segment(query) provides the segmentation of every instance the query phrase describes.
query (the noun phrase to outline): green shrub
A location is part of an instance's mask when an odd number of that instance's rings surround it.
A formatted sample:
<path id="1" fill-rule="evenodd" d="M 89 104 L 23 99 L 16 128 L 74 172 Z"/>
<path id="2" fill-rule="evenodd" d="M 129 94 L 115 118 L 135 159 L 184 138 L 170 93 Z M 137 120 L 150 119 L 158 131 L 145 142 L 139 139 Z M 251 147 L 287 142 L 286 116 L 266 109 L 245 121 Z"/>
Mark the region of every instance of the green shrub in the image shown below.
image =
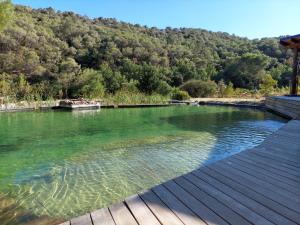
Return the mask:
<path id="1" fill-rule="evenodd" d="M 167 97 L 157 94 L 148 95 L 140 92 L 132 92 L 124 90 L 119 90 L 121 91 L 116 92 L 116 94 L 106 96 L 106 97 L 105 101 L 111 104 L 161 104 L 165 103 L 169 100 L 168 97 Z"/>
<path id="2" fill-rule="evenodd" d="M 138 82 L 134 80 L 130 80 L 129 82 L 126 82 L 122 84 L 121 91 L 125 91 L 135 93 L 139 92 L 138 88 L 137 85 L 138 87 Z"/>
<path id="3" fill-rule="evenodd" d="M 161 95 L 165 96 L 169 95 L 172 91 L 172 87 L 166 82 L 165 81 L 161 81 L 158 86 L 156 90 L 157 93 Z"/>
<path id="4" fill-rule="evenodd" d="M 101 72 L 96 70 L 90 69 L 84 69 L 79 75 L 75 83 L 75 90 L 73 94 L 73 96 L 86 98 L 93 99 L 98 99 L 103 97 L 105 92 L 104 84 L 103 78 Z"/>
<path id="5" fill-rule="evenodd" d="M 215 82 L 213 81 L 192 80 L 191 80 L 183 84 L 180 88 L 185 91 L 192 97 L 196 98 L 199 97 L 205 97 L 212 96 L 216 93 L 217 89 L 217 86 Z"/>
<path id="6" fill-rule="evenodd" d="M 171 95 L 171 99 L 176 100 L 180 100 L 180 101 L 189 99 L 190 98 L 189 94 L 185 91 L 180 90 L 176 88 L 176 89 L 173 90 Z"/>
<path id="7" fill-rule="evenodd" d="M 233 97 L 235 91 L 232 83 L 230 81 L 229 83 L 224 90 L 224 97 Z"/>
<path id="8" fill-rule="evenodd" d="M 261 84 L 260 85 L 260 93 L 265 96 L 267 96 L 273 93 L 275 89 L 276 84 L 277 86 L 277 81 L 273 79 L 271 75 L 269 74 L 267 74 L 263 79 Z"/>

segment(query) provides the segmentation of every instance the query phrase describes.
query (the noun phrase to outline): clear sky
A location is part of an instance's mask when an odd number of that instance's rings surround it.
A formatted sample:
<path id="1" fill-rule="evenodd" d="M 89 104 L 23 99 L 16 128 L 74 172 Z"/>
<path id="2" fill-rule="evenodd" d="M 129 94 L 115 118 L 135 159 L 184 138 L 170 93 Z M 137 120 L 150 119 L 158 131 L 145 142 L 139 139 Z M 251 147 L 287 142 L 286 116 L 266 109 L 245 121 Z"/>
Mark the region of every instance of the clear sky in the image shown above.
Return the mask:
<path id="1" fill-rule="evenodd" d="M 213 31 L 221 31 L 240 36 L 251 38 L 271 37 L 283 35 L 290 35 L 300 33 L 300 0 L 12 0 L 16 4 L 27 5 L 36 8 L 52 7 L 55 9 L 63 11 L 71 11 L 94 18 L 97 17 L 104 17 L 115 18 L 122 21 L 161 28 L 165 28 L 166 26 L 177 27 L 201 28 Z"/>

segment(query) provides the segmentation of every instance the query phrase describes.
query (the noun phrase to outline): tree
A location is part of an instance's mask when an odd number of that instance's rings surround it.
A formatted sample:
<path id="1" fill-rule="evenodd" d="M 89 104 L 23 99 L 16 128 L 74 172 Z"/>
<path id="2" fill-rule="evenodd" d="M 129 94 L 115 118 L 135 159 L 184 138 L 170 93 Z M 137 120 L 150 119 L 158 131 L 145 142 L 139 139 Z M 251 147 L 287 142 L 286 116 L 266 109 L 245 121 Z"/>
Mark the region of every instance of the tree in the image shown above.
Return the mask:
<path id="1" fill-rule="evenodd" d="M 161 81 L 158 86 L 156 90 L 156 94 L 157 93 L 161 95 L 166 96 L 170 94 L 172 90 L 172 87 L 165 81 Z"/>
<path id="2" fill-rule="evenodd" d="M 100 68 L 101 73 L 104 79 L 104 83 L 106 91 L 109 93 L 114 94 L 122 87 L 122 83 L 126 82 L 126 81 L 120 72 L 116 72 L 111 69 L 107 64 L 103 64 Z"/>
<path id="3" fill-rule="evenodd" d="M 102 72 L 91 69 L 87 69 L 83 70 L 79 76 L 81 77 L 79 79 L 78 77 L 79 83 L 77 89 L 79 89 L 79 94 L 81 97 L 93 99 L 98 98 L 100 98 L 104 96 L 105 90 L 103 83 L 103 78 L 101 73 Z"/>
<path id="4" fill-rule="evenodd" d="M 143 64 L 142 69 L 141 67 L 140 75 L 138 79 L 139 83 L 138 86 L 141 91 L 147 93 L 147 94 L 151 94 L 157 90 L 160 84 L 161 80 L 161 75 L 159 70 L 157 67 L 146 64 Z"/>
<path id="5" fill-rule="evenodd" d="M 176 88 L 172 91 L 171 98 L 171 99 L 176 100 L 182 101 L 183 100 L 188 100 L 190 97 L 188 93 L 188 92 L 180 90 L 181 89 Z"/>
<path id="6" fill-rule="evenodd" d="M 180 88 L 185 91 L 192 97 L 196 98 L 201 97 L 205 97 L 212 96 L 216 93 L 217 87 L 217 86 L 214 81 L 210 81 L 194 80 L 190 80 L 182 85 Z"/>
<path id="7" fill-rule="evenodd" d="M 4 74 L 0 74 L 0 97 L 6 97 L 12 94 L 13 92 L 12 84 L 12 80 L 10 80 L 10 78 L 9 74 L 8 74 L 2 73 Z"/>
<path id="8" fill-rule="evenodd" d="M 235 58 L 232 63 L 227 66 L 223 74 L 223 77 L 226 82 L 233 82 L 234 87 L 250 89 L 258 89 L 261 82 L 266 73 L 266 69 L 270 62 L 270 58 L 261 54 L 257 54 L 247 53 L 239 57 Z"/>
<path id="9" fill-rule="evenodd" d="M 271 75 L 270 74 L 266 74 L 268 75 L 265 75 L 263 79 L 261 84 L 260 85 L 260 92 L 264 95 L 270 95 L 274 89 L 277 84 L 277 81 L 273 79 Z"/>
<path id="10" fill-rule="evenodd" d="M 69 98 L 69 91 L 74 83 L 76 74 L 78 74 L 80 70 L 80 65 L 78 65 L 76 61 L 72 58 L 68 58 L 62 62 L 60 66 L 60 74 L 57 79 L 63 93 L 63 97 L 68 98 Z"/>
<path id="11" fill-rule="evenodd" d="M 226 86 L 224 82 L 224 80 L 220 80 L 217 85 L 218 92 L 218 96 L 223 98 L 225 94 Z"/>
<path id="12" fill-rule="evenodd" d="M 17 82 L 15 90 L 16 90 L 16 96 L 18 100 L 27 100 L 32 97 L 31 94 L 32 89 L 30 85 L 25 78 L 26 77 L 22 74 L 18 76 Z"/>
<path id="13" fill-rule="evenodd" d="M 13 6 L 11 2 L 11 0 L 0 0 L 0 31 L 5 28 L 5 27 L 12 17 L 13 13 Z"/>
<path id="14" fill-rule="evenodd" d="M 227 97 L 232 97 L 234 94 L 234 88 L 232 83 L 230 81 L 229 83 L 226 87 L 224 91 L 224 96 Z"/>
<path id="15" fill-rule="evenodd" d="M 272 78 L 278 82 L 278 87 L 284 87 L 289 85 L 290 64 L 292 57 L 292 53 L 279 47 L 277 38 L 268 38 L 257 40 L 251 40 L 224 33 L 209 32 L 201 29 L 191 29 L 183 28 L 175 29 L 169 28 L 165 29 L 149 28 L 104 18 L 92 19 L 69 12 L 57 12 L 52 9 L 32 9 L 28 7 L 17 5 L 13 6 L 9 0 L 0 0 L 0 54 L 0 74 L 7 73 L 7 78 L 2 85 L 7 87 L 7 81 L 13 89 L 18 85 L 18 76 L 23 73 L 26 80 L 32 89 L 30 95 L 39 96 L 43 99 L 62 97 L 94 97 L 102 95 L 103 85 L 105 94 L 114 94 L 124 87 L 124 84 L 133 83 L 142 93 L 147 95 L 156 93 L 167 94 L 171 87 L 179 87 L 190 80 L 219 81 L 223 79 L 225 84 L 233 83 L 235 88 L 259 89 L 263 77 L 267 74 L 271 74 Z M 94 72 L 84 71 L 91 68 Z M 92 76 L 81 75 L 86 73 Z"/>

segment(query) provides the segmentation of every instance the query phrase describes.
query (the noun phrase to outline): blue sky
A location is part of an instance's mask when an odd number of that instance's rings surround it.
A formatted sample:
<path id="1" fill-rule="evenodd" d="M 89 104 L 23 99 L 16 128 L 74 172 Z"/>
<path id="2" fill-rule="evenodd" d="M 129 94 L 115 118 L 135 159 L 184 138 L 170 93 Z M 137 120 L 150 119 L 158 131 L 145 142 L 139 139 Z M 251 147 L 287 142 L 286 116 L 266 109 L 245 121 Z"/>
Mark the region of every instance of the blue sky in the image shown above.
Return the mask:
<path id="1" fill-rule="evenodd" d="M 97 17 L 104 17 L 115 18 L 127 22 L 156 27 L 163 28 L 167 26 L 176 27 L 184 27 L 201 28 L 213 31 L 221 31 L 240 36 L 251 38 L 272 37 L 276 36 L 300 33 L 300 0 L 12 0 L 16 4 L 27 5 L 36 8 L 52 7 L 58 10 L 65 11 L 71 11 L 94 18 Z"/>

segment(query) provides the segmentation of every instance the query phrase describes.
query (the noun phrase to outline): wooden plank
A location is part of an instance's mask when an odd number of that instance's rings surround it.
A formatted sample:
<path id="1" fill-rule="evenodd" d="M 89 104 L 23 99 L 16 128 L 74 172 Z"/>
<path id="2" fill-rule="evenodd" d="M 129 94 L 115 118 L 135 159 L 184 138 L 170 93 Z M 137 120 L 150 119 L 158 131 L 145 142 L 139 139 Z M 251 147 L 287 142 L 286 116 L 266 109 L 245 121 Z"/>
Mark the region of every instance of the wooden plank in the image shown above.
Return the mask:
<path id="1" fill-rule="evenodd" d="M 205 224 L 201 218 L 200 218 L 193 212 L 180 201 L 164 187 L 162 185 L 158 185 L 153 188 L 152 189 L 155 194 L 171 209 L 184 224 L 189 225 L 203 225 Z"/>
<path id="2" fill-rule="evenodd" d="M 275 161 L 281 162 L 287 164 L 287 165 L 295 167 L 297 169 L 299 169 L 300 167 L 299 163 L 293 162 L 289 160 L 284 159 L 283 157 L 279 157 L 278 155 L 273 154 L 269 152 L 264 151 L 252 150 L 254 151 L 250 151 L 258 155 L 260 155 L 266 158 L 269 158 L 274 160 Z"/>
<path id="3" fill-rule="evenodd" d="M 75 218 L 71 220 L 71 225 L 93 225 L 92 222 L 90 215 L 91 214 L 85 214 L 85 215 Z"/>
<path id="4" fill-rule="evenodd" d="M 249 152 L 251 151 L 239 154 L 233 156 L 236 158 L 240 158 L 240 160 L 246 160 L 255 164 L 258 164 L 265 167 L 264 169 L 272 167 L 272 173 L 277 173 L 275 172 L 282 173 L 282 177 L 283 176 L 300 181 L 300 168 L 297 168 L 284 163 L 264 156 L 260 154 L 257 154 L 257 152 Z M 292 177 L 289 176 L 292 175 Z"/>
<path id="5" fill-rule="evenodd" d="M 250 223 L 238 214 L 236 213 L 228 207 L 206 193 L 190 182 L 182 176 L 177 178 L 174 181 L 180 186 L 192 195 L 197 199 L 202 202 L 213 211 L 222 218 L 230 224 L 235 225 L 245 224 L 250 224 Z M 199 209 L 201 212 L 205 212 L 200 207 L 196 206 L 195 209 Z M 215 224 L 220 224 L 220 223 L 216 221 Z M 209 219 L 212 221 L 214 220 Z"/>
<path id="6" fill-rule="evenodd" d="M 296 152 L 296 150 L 287 148 L 285 149 L 281 147 L 276 145 L 276 147 L 272 146 L 260 146 L 249 150 L 249 152 L 267 153 L 272 156 L 273 154 L 273 157 L 277 158 L 277 160 L 283 160 L 285 159 L 281 157 L 285 157 L 287 161 L 292 161 L 293 163 L 293 159 L 295 164 L 296 162 L 296 166 L 293 167 L 300 169 L 297 164 L 297 162 L 300 160 L 299 155 L 300 157 L 300 152 Z M 286 146 L 289 146 L 289 144 L 286 144 Z M 299 160 L 296 159 L 299 158 Z M 300 147 L 300 142 L 299 145 Z M 265 155 L 264 157 L 266 157 Z"/>
<path id="7" fill-rule="evenodd" d="M 218 216 L 214 211 L 209 208 L 185 190 L 174 181 L 172 180 L 163 184 L 166 188 L 188 207 L 198 216 L 208 224 L 216 224 L 220 225 L 225 224 L 223 225 L 228 224 L 222 217 Z"/>
<path id="8" fill-rule="evenodd" d="M 294 180 L 284 175 L 286 175 L 286 174 L 271 167 L 266 165 L 262 164 L 256 162 L 256 163 L 250 160 L 244 156 L 242 157 L 238 155 L 236 155 L 231 158 L 239 161 L 245 166 L 250 169 L 254 169 L 252 170 L 254 171 L 268 175 L 279 181 L 282 181 L 287 184 L 293 187 L 294 188 L 299 189 L 300 185 L 300 181 Z"/>
<path id="9" fill-rule="evenodd" d="M 269 146 L 273 146 L 275 145 L 280 148 L 283 149 L 287 149 L 287 151 L 298 151 L 299 147 L 299 144 L 294 143 L 294 144 L 287 142 L 280 141 L 276 141 L 276 139 L 268 140 L 269 139 L 265 140 L 261 145 L 258 146 L 261 148 L 269 148 Z M 252 149 L 248 150 L 251 151 L 251 150 Z"/>
<path id="10" fill-rule="evenodd" d="M 274 146 L 271 146 L 267 148 L 258 148 L 258 150 L 270 152 L 281 154 L 282 154 L 289 157 L 290 158 L 292 158 L 300 160 L 300 151 L 298 151 L 287 149 L 278 148 Z M 300 142 L 299 145 L 300 147 Z M 299 138 L 300 140 L 300 137 Z"/>
<path id="11" fill-rule="evenodd" d="M 287 167 L 284 167 L 282 163 L 279 163 L 270 159 L 266 159 L 259 155 L 257 155 L 253 153 L 245 153 L 241 154 L 238 154 L 233 157 L 235 157 L 245 161 L 246 160 L 256 166 L 262 168 L 271 172 L 275 175 L 279 175 L 287 178 L 297 183 L 300 181 L 300 177 L 297 176 L 297 174 L 300 174 L 300 171 L 298 172 L 294 170 Z"/>
<path id="12" fill-rule="evenodd" d="M 109 209 L 114 220 L 116 225 L 136 225 L 138 224 L 131 213 L 130 212 L 124 204 L 123 202 L 121 203 L 110 206 L 109 205 Z"/>
<path id="13" fill-rule="evenodd" d="M 137 221 L 139 225 L 160 225 L 160 223 L 140 197 L 137 194 L 126 199 L 125 200 L 126 203 L 132 213 Z"/>
<path id="14" fill-rule="evenodd" d="M 240 173 L 235 171 L 235 170 L 227 166 L 227 167 L 214 164 L 213 167 L 208 167 L 228 177 L 241 184 L 243 184 L 255 191 L 260 193 L 269 198 L 293 210 L 298 213 L 300 212 L 299 204 L 294 202 L 282 195 L 274 192 L 273 189 L 270 189 L 263 186 L 258 185 L 250 179 L 247 179 L 242 176 L 240 176 Z"/>
<path id="15" fill-rule="evenodd" d="M 210 195 L 217 199 L 237 213 L 242 216 L 250 222 L 257 225 L 262 224 L 260 225 L 274 224 L 269 221 L 263 217 L 246 207 L 239 202 L 227 195 L 202 180 L 198 177 L 193 174 L 188 174 L 184 177 L 187 179 L 195 185 Z"/>
<path id="16" fill-rule="evenodd" d="M 277 156 L 286 160 L 291 161 L 295 163 L 298 163 L 300 159 L 300 152 L 297 152 L 293 150 L 293 152 L 292 152 L 287 149 L 283 149 L 281 148 L 280 150 L 272 148 L 273 147 L 268 147 L 268 149 L 263 148 L 259 149 L 256 149 L 256 150 L 261 152 L 270 153 L 274 155 L 275 156 Z M 297 145 L 300 146 L 300 143 Z M 288 143 L 287 145 L 289 145 Z"/>
<path id="17" fill-rule="evenodd" d="M 300 210 L 300 199 L 298 199 L 297 194 L 295 197 L 295 194 L 291 193 L 286 190 L 282 188 L 269 183 L 263 179 L 260 179 L 252 175 L 241 170 L 242 169 L 238 167 L 234 167 L 234 165 L 227 160 L 223 160 L 223 161 L 216 163 L 220 166 L 226 169 L 230 169 L 230 171 L 234 172 L 234 174 L 240 177 L 242 177 L 249 181 L 250 181 L 261 187 L 267 188 L 267 189 L 271 190 L 279 195 L 286 197 L 287 200 L 291 201 L 296 204 L 299 208 Z"/>
<path id="18" fill-rule="evenodd" d="M 104 208 L 97 210 L 91 213 L 91 217 L 93 222 L 93 225 L 115 225 L 115 223 L 113 219 L 111 214 L 110 213 L 108 208 Z"/>
<path id="19" fill-rule="evenodd" d="M 300 134 L 295 130 L 294 132 L 293 129 L 294 128 L 288 128 L 288 130 L 285 126 L 283 129 L 280 129 L 274 133 L 267 137 L 267 139 L 272 138 L 282 137 L 290 139 L 293 138 L 300 138 Z M 299 129 L 297 128 L 296 128 L 297 130 Z M 272 146 L 275 147 L 277 146 Z M 297 126 L 299 126 L 298 124 Z"/>
<path id="20" fill-rule="evenodd" d="M 300 222 L 300 214 L 273 200 L 256 191 L 249 188 L 247 184 L 241 184 L 237 182 L 232 178 L 226 176 L 226 174 L 223 174 L 213 169 L 211 169 L 215 167 L 204 167 L 206 168 L 201 168 L 201 172 L 206 174 L 214 179 L 219 181 L 224 184 L 223 186 L 219 183 L 216 185 L 220 188 L 225 190 L 226 188 L 225 184 L 226 185 L 237 192 L 249 198 L 270 209 L 266 214 L 267 215 L 271 215 L 271 219 L 272 218 L 276 219 L 277 218 L 273 215 L 271 210 L 299 224 Z M 257 208 L 260 212 L 264 212 L 266 210 L 264 210 L 258 206 L 256 206 Z M 193 174 L 194 172 L 197 176 L 198 171 L 194 171 Z M 237 193 L 234 193 L 233 196 L 237 196 Z M 229 194 L 230 193 L 227 189 L 227 193 Z M 202 175 L 201 173 L 201 177 L 205 177 Z M 266 216 L 266 219 L 270 217 Z M 283 223 L 278 223 L 281 224 L 285 224 Z"/>
<path id="21" fill-rule="evenodd" d="M 256 178 L 264 181 L 275 186 L 283 189 L 290 193 L 290 194 L 295 196 L 295 198 L 300 198 L 300 191 L 299 186 L 300 188 L 300 182 L 297 187 L 292 186 L 285 182 L 286 178 L 281 178 L 281 180 L 280 181 L 277 177 L 262 169 L 258 169 L 246 163 L 247 162 L 240 161 L 232 157 L 231 157 L 226 160 L 227 163 L 230 163 L 230 166 L 250 175 Z"/>
<path id="22" fill-rule="evenodd" d="M 212 176 L 210 170 L 206 167 L 206 171 L 200 170 L 194 172 L 194 175 L 203 180 L 217 189 L 222 192 L 231 197 L 245 206 L 254 212 L 258 214 L 264 218 L 276 224 L 288 224 L 293 225 L 291 224 L 296 224 L 282 215 L 275 212 L 265 205 L 255 200 L 255 195 L 253 199 L 253 197 L 247 193 L 247 189 L 245 193 L 240 191 L 244 189 L 240 189 L 235 187 L 239 185 L 229 180 L 229 182 L 223 182 L 223 179 L 218 179 L 218 177 L 214 176 Z M 229 183 L 230 185 L 227 184 Z"/>
<path id="23" fill-rule="evenodd" d="M 245 181 L 249 183 L 249 185 L 253 185 L 253 187 L 257 187 L 258 186 L 269 190 L 285 199 L 285 202 L 290 202 L 290 205 L 299 209 L 299 213 L 300 211 L 300 200 L 297 196 L 295 199 L 295 195 L 289 192 L 288 192 L 284 189 L 273 185 L 269 183 L 248 174 L 240 170 L 237 170 L 237 168 L 233 168 L 231 164 L 224 160 L 215 164 L 217 165 L 233 174 L 234 175 L 244 179 Z"/>
<path id="24" fill-rule="evenodd" d="M 183 225 L 182 221 L 167 207 L 152 191 L 146 191 L 146 192 L 139 194 L 139 195 L 151 210 L 153 213 L 163 225 Z"/>
<path id="25" fill-rule="evenodd" d="M 283 162 L 277 161 L 273 159 L 265 157 L 259 154 L 257 154 L 254 152 L 248 152 L 246 153 L 238 154 L 243 156 L 241 157 L 245 157 L 245 156 L 254 161 L 257 162 L 261 163 L 278 170 L 278 172 L 284 173 L 285 175 L 283 176 L 285 176 L 296 181 L 299 181 L 300 176 L 299 178 L 300 171 L 297 170 L 299 169 L 289 165 L 288 165 Z"/>

